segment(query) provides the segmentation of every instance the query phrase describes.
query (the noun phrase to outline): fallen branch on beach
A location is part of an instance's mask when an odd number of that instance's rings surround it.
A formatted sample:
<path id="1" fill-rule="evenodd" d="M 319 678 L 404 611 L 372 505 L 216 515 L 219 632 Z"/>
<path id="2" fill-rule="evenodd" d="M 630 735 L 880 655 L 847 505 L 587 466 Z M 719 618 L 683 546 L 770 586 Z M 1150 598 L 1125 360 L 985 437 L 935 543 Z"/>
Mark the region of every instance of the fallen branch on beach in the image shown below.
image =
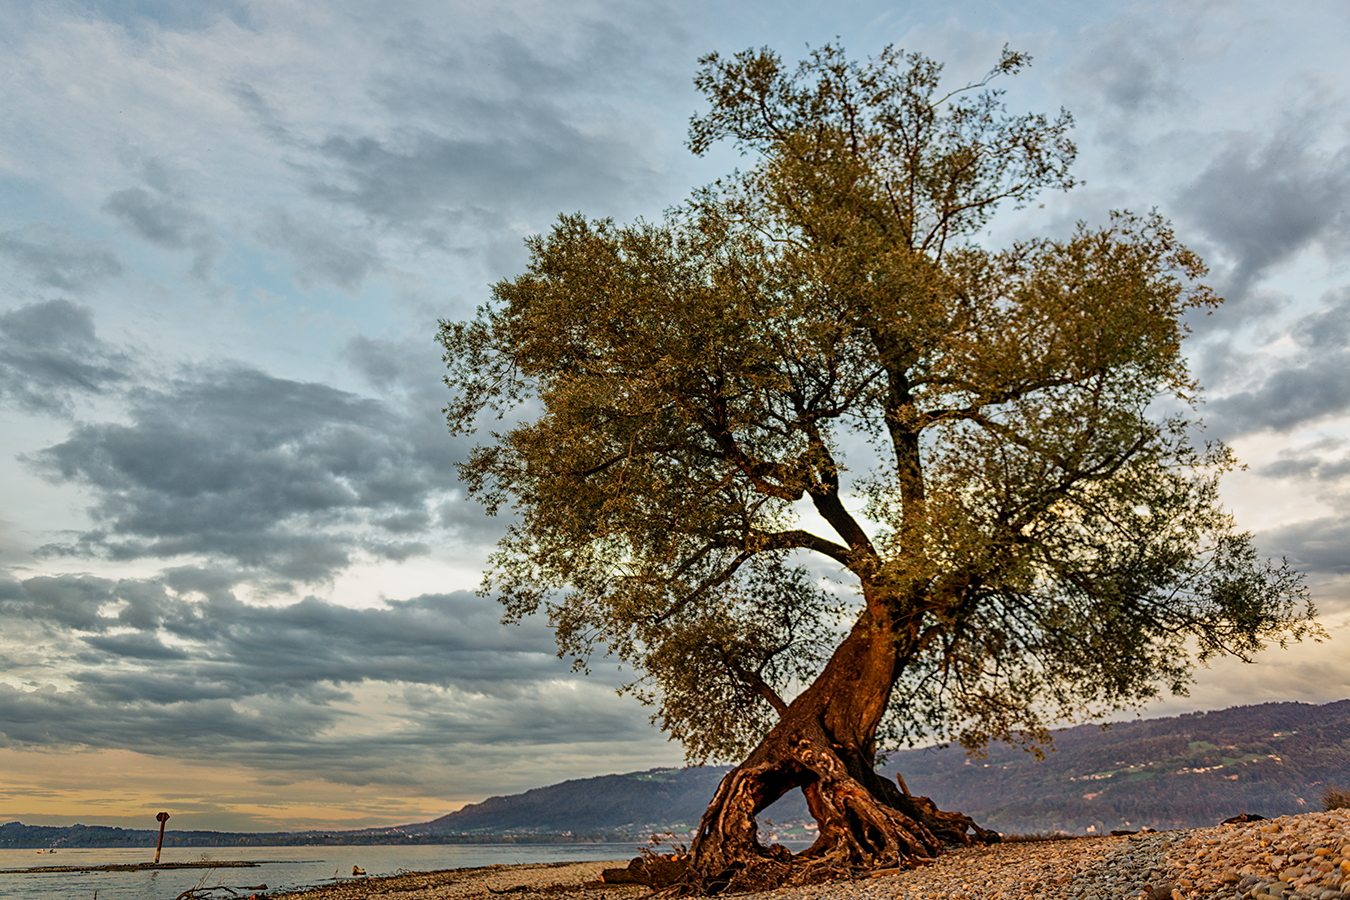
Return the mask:
<path id="1" fill-rule="evenodd" d="M 227 900 L 224 895 L 218 896 L 216 892 L 221 891 L 228 895 L 228 900 L 241 897 L 245 891 L 252 892 L 252 897 L 257 897 L 256 891 L 267 891 L 267 885 L 263 884 L 252 886 L 242 886 L 237 889 L 223 884 L 218 884 L 211 887 L 205 887 L 206 882 L 215 870 L 216 866 L 212 866 L 202 875 L 195 886 L 180 893 L 174 900 Z M 207 860 L 202 860 L 202 864 L 211 865 Z"/>

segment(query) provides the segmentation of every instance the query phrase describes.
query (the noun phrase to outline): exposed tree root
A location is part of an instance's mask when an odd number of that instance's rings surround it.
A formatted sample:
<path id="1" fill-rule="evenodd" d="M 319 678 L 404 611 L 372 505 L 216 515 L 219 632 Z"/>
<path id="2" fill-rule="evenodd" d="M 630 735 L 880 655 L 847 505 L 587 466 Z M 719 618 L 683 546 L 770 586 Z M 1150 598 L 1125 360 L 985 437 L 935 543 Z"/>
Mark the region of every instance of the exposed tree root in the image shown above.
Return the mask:
<path id="1" fill-rule="evenodd" d="M 687 871 L 677 887 L 681 892 L 709 894 L 763 890 L 786 884 L 811 883 L 883 868 L 910 867 L 930 861 L 948 845 L 998 842 L 999 836 L 976 825 L 970 818 L 959 813 L 941 811 L 927 797 L 915 797 L 875 772 L 860 759 L 848 760 L 814 728 L 798 729 L 792 737 L 771 735 L 748 760 L 725 776 L 703 817 L 688 858 Z M 756 815 L 793 788 L 801 788 L 820 832 L 812 846 L 795 857 L 782 845 L 765 846 L 759 842 Z"/>

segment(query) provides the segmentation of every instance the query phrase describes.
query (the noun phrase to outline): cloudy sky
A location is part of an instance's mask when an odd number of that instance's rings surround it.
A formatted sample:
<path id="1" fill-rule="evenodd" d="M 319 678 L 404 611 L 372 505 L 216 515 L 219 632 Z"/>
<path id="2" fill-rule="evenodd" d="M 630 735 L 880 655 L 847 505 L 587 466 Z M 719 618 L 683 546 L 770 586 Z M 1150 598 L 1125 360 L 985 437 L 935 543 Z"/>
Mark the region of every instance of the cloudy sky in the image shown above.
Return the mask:
<path id="1" fill-rule="evenodd" d="M 1192 695 L 1145 711 L 1160 714 L 1271 700 L 1329 701 L 1350 696 L 1350 194 L 1350 8 L 1340 0 L 1121 2 L 805 2 L 617 0 L 386 0 L 12 0 L 0 6 L 0 712 L 0 821 L 153 825 L 153 812 L 169 808 L 182 828 L 356 827 L 424 820 L 471 801 L 569 778 L 679 763 L 681 752 L 647 724 L 647 711 L 613 692 L 622 675 L 602 665 L 587 679 L 558 662 L 543 624 L 501 627 L 494 603 L 473 593 L 501 525 L 465 499 L 452 467 L 471 443 L 445 434 L 435 319 L 468 317 L 495 281 L 522 269 L 522 237 L 546 229 L 560 212 L 649 218 L 740 162 L 725 149 L 698 160 L 682 146 L 688 117 L 701 107 L 690 80 L 700 54 L 769 44 L 790 59 L 837 36 L 858 57 L 892 43 L 946 61 L 953 83 L 983 74 L 1006 42 L 1035 56 L 1034 68 L 1005 85 L 1012 108 L 1073 111 L 1083 187 L 995 220 L 988 242 L 1067 233 L 1075 220 L 1103 221 L 1109 208 L 1160 209 L 1209 262 L 1226 306 L 1195 323 L 1189 354 L 1208 392 L 1208 434 L 1229 441 L 1250 468 L 1227 482 L 1226 501 L 1268 554 L 1287 556 L 1307 573 L 1332 641 L 1202 670 Z"/>

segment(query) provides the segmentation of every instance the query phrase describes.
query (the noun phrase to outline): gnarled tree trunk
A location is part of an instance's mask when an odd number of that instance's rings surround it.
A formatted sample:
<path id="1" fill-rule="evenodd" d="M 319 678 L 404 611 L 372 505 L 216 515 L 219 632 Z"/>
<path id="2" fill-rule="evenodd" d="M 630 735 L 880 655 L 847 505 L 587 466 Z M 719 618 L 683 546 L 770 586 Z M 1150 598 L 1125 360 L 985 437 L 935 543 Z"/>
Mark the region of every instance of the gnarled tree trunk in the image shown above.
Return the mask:
<path id="1" fill-rule="evenodd" d="M 946 845 L 998 841 L 998 834 L 984 830 L 963 814 L 942 812 L 927 798 L 913 797 L 873 770 L 875 732 L 884 713 L 900 659 L 895 635 L 864 614 L 814 683 L 788 706 L 781 719 L 748 758 L 724 777 L 700 824 L 690 852 L 688 884 L 713 893 L 726 889 L 763 889 L 787 882 L 807 881 L 857 870 L 902 866 L 934 857 Z M 756 815 L 794 788 L 801 788 L 820 831 L 814 844 L 795 858 L 782 846 L 765 847 L 759 842 Z"/>

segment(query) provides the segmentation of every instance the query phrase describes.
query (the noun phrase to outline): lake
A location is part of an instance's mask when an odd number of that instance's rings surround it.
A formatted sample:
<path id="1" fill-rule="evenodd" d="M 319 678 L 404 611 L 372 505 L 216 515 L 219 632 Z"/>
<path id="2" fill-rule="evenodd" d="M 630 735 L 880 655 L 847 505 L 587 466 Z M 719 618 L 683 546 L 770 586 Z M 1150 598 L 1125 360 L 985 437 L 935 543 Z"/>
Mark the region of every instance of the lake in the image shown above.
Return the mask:
<path id="1" fill-rule="evenodd" d="M 257 861 L 257 868 L 194 869 L 128 872 L 0 874 L 0 900 L 33 900 L 55 898 L 66 900 L 93 900 L 96 891 L 98 900 L 172 900 L 185 890 L 198 886 L 227 885 L 248 896 L 241 888 L 266 884 L 268 892 L 332 883 L 334 879 L 350 879 L 353 865 L 362 867 L 370 876 L 395 874 L 401 871 L 430 871 L 453 868 L 569 861 L 627 860 L 637 855 L 639 844 L 614 843 L 608 844 L 460 845 L 388 846 L 165 848 L 160 862 L 190 862 L 204 859 Z M 154 849 L 93 849 L 63 848 L 55 853 L 36 854 L 34 850 L 0 850 L 0 869 L 46 866 L 87 866 L 152 862 Z"/>

